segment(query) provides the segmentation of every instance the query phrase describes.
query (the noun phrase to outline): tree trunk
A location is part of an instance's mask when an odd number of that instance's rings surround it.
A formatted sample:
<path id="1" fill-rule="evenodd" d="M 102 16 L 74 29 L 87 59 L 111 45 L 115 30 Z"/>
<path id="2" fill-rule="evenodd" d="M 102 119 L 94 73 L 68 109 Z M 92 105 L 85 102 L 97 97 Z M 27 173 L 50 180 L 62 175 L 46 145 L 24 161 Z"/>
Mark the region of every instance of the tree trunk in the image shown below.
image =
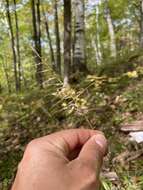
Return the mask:
<path id="1" fill-rule="evenodd" d="M 61 53 L 60 40 L 59 25 L 58 13 L 57 4 L 57 0 L 54 0 L 54 4 L 55 18 L 55 29 L 56 43 L 56 69 L 57 73 L 61 74 Z"/>
<path id="2" fill-rule="evenodd" d="M 64 87 L 68 86 L 69 82 L 70 73 L 71 63 L 71 0 L 64 0 Z"/>
<path id="3" fill-rule="evenodd" d="M 99 19 L 99 5 L 96 5 L 96 40 L 95 44 L 96 48 L 96 55 L 97 59 L 96 57 L 97 63 L 98 65 L 101 64 L 102 60 L 101 45 L 100 40 L 100 34 Z"/>
<path id="4" fill-rule="evenodd" d="M 19 40 L 19 31 L 18 18 L 16 8 L 16 0 L 12 0 L 14 1 L 14 10 L 15 16 L 16 30 L 16 42 L 17 56 L 18 69 L 18 73 L 19 87 L 21 91 L 21 84 L 22 76 L 21 61 L 20 51 Z"/>
<path id="5" fill-rule="evenodd" d="M 42 57 L 41 42 L 41 21 L 40 6 L 40 0 L 37 0 L 37 51 L 39 56 L 38 57 L 39 66 L 38 69 L 37 74 L 38 72 L 38 79 L 41 87 L 43 87 L 43 72 L 42 74 L 43 70 Z"/>
<path id="6" fill-rule="evenodd" d="M 114 28 L 111 16 L 110 9 L 108 4 L 108 0 L 105 0 L 105 15 L 108 27 L 110 39 L 110 45 L 111 57 L 116 58 L 117 56 L 116 42 Z"/>
<path id="7" fill-rule="evenodd" d="M 7 58 L 5 55 L 5 63 L 4 60 L 3 56 L 2 58 L 2 62 L 3 68 L 5 75 L 5 76 L 7 83 L 8 91 L 10 95 L 11 91 L 11 87 L 9 77 L 7 66 Z"/>
<path id="8" fill-rule="evenodd" d="M 143 48 L 143 0 L 140 0 L 140 47 Z"/>
<path id="9" fill-rule="evenodd" d="M 49 25 L 46 15 L 44 8 L 44 6 L 42 9 L 43 13 L 45 26 L 46 30 L 47 37 L 50 49 L 51 61 L 53 70 L 55 70 L 56 72 L 55 63 L 54 50 L 53 49 L 52 42 L 49 30 Z"/>
<path id="10" fill-rule="evenodd" d="M 40 88 L 43 88 L 43 72 L 42 74 L 43 68 L 42 62 L 41 45 L 41 31 L 40 27 L 41 25 L 40 8 L 40 0 L 36 0 L 36 2 L 35 4 L 35 0 L 31 0 L 32 15 L 33 31 L 33 35 L 34 47 L 35 49 L 33 53 L 34 53 L 34 55 L 36 66 L 36 75 L 37 83 L 39 84 Z"/>
<path id="11" fill-rule="evenodd" d="M 14 70 L 15 84 L 16 91 L 20 91 L 18 90 L 20 89 L 19 84 L 17 70 L 17 60 L 16 53 L 15 42 L 13 30 L 12 25 L 11 17 L 9 7 L 9 0 L 6 0 L 6 10 L 7 16 L 9 27 L 10 32 L 11 44 L 13 56 L 13 62 Z"/>
<path id="12" fill-rule="evenodd" d="M 100 59 L 97 45 L 97 41 L 96 40 L 92 40 L 92 46 L 95 51 L 96 57 L 95 56 L 96 62 L 97 63 L 95 64 L 100 65 L 101 61 L 101 59 Z"/>
<path id="13" fill-rule="evenodd" d="M 74 47 L 74 60 L 73 67 L 74 71 L 78 71 L 77 72 L 81 71 L 85 71 L 86 69 L 86 64 L 85 47 L 85 23 L 84 21 L 85 17 L 84 13 L 85 14 L 84 0 L 75 0 L 75 10 L 74 8 L 75 14 L 74 12 L 75 18 L 75 24 L 74 28 L 75 32 L 74 37 L 75 38 L 74 41 L 75 42 Z"/>

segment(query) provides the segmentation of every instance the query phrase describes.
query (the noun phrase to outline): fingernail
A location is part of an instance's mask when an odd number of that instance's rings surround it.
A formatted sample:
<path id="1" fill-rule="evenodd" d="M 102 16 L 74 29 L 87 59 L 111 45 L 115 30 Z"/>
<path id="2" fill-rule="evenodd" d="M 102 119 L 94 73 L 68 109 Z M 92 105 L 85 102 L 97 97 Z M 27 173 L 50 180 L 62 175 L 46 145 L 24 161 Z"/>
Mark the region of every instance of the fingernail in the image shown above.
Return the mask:
<path id="1" fill-rule="evenodd" d="M 103 134 L 98 134 L 96 135 L 95 135 L 92 137 L 93 139 L 96 143 L 97 144 L 99 145 L 104 153 L 105 155 L 107 151 L 107 140 Z"/>

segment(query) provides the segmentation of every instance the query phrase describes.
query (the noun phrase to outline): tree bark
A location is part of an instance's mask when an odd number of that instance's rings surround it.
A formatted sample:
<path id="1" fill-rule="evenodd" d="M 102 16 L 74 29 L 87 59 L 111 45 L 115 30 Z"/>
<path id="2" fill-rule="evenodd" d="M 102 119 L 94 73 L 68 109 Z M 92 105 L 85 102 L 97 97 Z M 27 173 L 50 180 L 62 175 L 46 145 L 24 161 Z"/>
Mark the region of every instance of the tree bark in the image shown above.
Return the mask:
<path id="1" fill-rule="evenodd" d="M 58 11 L 57 4 L 57 0 L 54 0 L 54 4 L 55 18 L 55 29 L 56 43 L 56 69 L 57 73 L 61 74 L 61 54 L 60 39 L 59 24 Z"/>
<path id="2" fill-rule="evenodd" d="M 17 69 L 17 61 L 16 52 L 15 41 L 14 34 L 13 30 L 11 17 L 9 7 L 9 0 L 6 0 L 6 10 L 7 16 L 9 27 L 10 32 L 11 44 L 13 56 L 13 63 L 14 71 L 15 83 L 15 87 L 16 91 L 19 91 L 20 87 L 19 86 L 18 76 Z"/>
<path id="3" fill-rule="evenodd" d="M 32 16 L 33 29 L 33 33 L 34 49 L 35 47 L 33 54 L 34 52 L 34 56 L 36 65 L 36 75 L 37 83 L 39 84 L 40 88 L 43 88 L 43 72 L 42 74 L 43 68 L 42 60 L 41 45 L 41 25 L 40 8 L 40 0 L 36 0 L 36 2 L 35 4 L 35 0 L 31 0 Z"/>
<path id="4" fill-rule="evenodd" d="M 74 41 L 75 42 L 74 47 L 74 61 L 73 66 L 74 71 L 80 72 L 78 71 L 84 72 L 86 69 L 86 63 L 85 46 L 85 15 L 85 11 L 84 0 L 76 0 L 74 1 L 75 5 L 75 10 L 74 8 L 75 14 L 74 12 L 75 18 L 75 24 L 74 28 L 75 32 L 74 37 L 75 38 Z"/>
<path id="5" fill-rule="evenodd" d="M 51 62 L 53 70 L 56 71 L 55 64 L 55 59 L 54 52 L 52 44 L 52 42 L 49 30 L 49 25 L 46 15 L 44 8 L 43 6 L 42 8 L 44 19 L 44 20 L 46 31 L 48 41 L 50 49 Z"/>
<path id="6" fill-rule="evenodd" d="M 143 0 L 140 0 L 140 47 L 143 48 Z"/>
<path id="7" fill-rule="evenodd" d="M 110 39 L 110 45 L 111 57 L 116 58 L 117 56 L 116 41 L 115 37 L 115 33 L 113 24 L 111 16 L 110 9 L 108 4 L 108 0 L 105 0 L 105 15 L 108 27 Z"/>
<path id="8" fill-rule="evenodd" d="M 8 91 L 10 95 L 11 91 L 11 87 L 9 77 L 7 66 L 7 58 L 5 55 L 5 62 L 3 56 L 2 58 L 2 62 L 3 68 L 5 75 L 5 76 L 7 83 Z"/>
<path id="9" fill-rule="evenodd" d="M 21 84 L 22 76 L 21 61 L 20 49 L 19 40 L 19 29 L 18 18 L 16 8 L 16 0 L 12 0 L 14 1 L 14 12 L 15 16 L 16 30 L 16 44 L 17 56 L 18 70 L 18 74 L 19 86 L 20 91 L 21 89 Z"/>
<path id="10" fill-rule="evenodd" d="M 102 60 L 101 46 L 100 37 L 100 33 L 99 18 L 99 5 L 96 5 L 96 40 L 95 44 L 96 48 L 96 58 L 97 56 L 96 60 L 98 65 L 101 64 Z"/>
<path id="11" fill-rule="evenodd" d="M 71 65 L 71 0 L 64 0 L 64 87 L 68 86 L 69 84 L 70 71 Z"/>
<path id="12" fill-rule="evenodd" d="M 92 46 L 95 51 L 96 56 L 95 57 L 97 66 L 98 64 L 99 66 L 101 62 L 101 58 L 100 60 L 98 49 L 97 42 L 96 40 L 92 40 Z"/>

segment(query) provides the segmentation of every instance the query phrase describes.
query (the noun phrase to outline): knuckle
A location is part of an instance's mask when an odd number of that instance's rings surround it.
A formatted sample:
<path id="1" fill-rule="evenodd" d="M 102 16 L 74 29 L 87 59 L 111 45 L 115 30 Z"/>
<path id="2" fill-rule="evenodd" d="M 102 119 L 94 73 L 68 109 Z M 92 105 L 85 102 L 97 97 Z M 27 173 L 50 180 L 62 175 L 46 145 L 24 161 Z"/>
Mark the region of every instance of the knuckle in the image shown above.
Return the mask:
<path id="1" fill-rule="evenodd" d="M 41 155 L 41 152 L 40 143 L 38 139 L 34 139 L 36 140 L 33 140 L 30 142 L 29 143 L 27 146 L 22 159 L 18 166 L 18 170 L 21 171 L 23 171 L 24 168 L 28 166 L 26 165 L 30 165 L 30 163 L 35 163 L 39 162 L 39 155 Z"/>
<path id="2" fill-rule="evenodd" d="M 19 163 L 17 168 L 19 172 L 21 170 L 22 166 L 22 161 L 19 162 L 21 163 Z"/>
<path id="3" fill-rule="evenodd" d="M 40 143 L 39 143 L 38 139 L 34 139 L 36 140 L 32 140 L 27 146 L 26 149 L 25 154 L 27 154 L 35 156 L 35 154 L 38 154 L 41 149 L 40 147 Z"/>
<path id="4" fill-rule="evenodd" d="M 38 148 L 38 144 L 39 144 L 37 139 L 35 139 L 30 142 L 29 143 L 27 146 L 28 151 L 29 150 L 32 150 L 36 148 L 34 147 Z"/>

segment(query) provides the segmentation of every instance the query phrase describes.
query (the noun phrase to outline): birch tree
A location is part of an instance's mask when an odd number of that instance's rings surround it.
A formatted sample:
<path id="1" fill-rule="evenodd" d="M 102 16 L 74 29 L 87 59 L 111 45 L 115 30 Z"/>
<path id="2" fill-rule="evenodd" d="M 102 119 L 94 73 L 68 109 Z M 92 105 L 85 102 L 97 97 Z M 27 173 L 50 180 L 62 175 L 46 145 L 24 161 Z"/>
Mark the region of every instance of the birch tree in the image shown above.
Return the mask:
<path id="1" fill-rule="evenodd" d="M 109 5 L 109 0 L 105 0 L 105 15 L 108 27 L 110 39 L 110 45 L 111 57 L 112 57 L 116 58 L 117 54 L 116 44 L 115 33 L 112 19 Z"/>
<path id="2" fill-rule="evenodd" d="M 99 18 L 99 1 L 96 5 L 96 43 L 95 41 L 96 45 L 95 43 L 96 49 L 96 56 L 97 64 L 101 64 L 102 60 L 101 46 L 100 37 L 100 33 Z"/>

